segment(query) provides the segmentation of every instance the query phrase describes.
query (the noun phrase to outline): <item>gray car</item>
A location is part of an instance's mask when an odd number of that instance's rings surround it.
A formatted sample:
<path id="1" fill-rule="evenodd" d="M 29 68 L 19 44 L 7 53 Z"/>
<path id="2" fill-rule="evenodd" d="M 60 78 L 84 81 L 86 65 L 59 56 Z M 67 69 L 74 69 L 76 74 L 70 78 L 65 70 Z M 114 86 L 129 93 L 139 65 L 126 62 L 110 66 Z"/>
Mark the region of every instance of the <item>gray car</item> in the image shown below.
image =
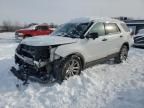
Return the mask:
<path id="1" fill-rule="evenodd" d="M 142 30 L 139 30 L 137 35 L 134 36 L 134 46 L 137 47 L 144 47 L 144 29 L 140 29 Z"/>

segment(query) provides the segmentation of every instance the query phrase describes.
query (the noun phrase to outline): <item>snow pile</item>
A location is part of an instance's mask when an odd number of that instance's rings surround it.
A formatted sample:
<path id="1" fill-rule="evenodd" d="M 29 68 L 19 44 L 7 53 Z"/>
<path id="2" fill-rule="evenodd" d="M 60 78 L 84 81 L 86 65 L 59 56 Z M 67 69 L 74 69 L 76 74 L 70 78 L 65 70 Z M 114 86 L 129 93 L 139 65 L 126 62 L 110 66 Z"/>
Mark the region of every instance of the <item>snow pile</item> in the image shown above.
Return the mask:
<path id="1" fill-rule="evenodd" d="M 15 38 L 15 33 L 13 32 L 4 33 L 6 32 L 2 33 L 0 33 L 0 41 L 2 41 L 3 39 L 3 41 L 7 39 L 8 40 L 14 40 Z"/>
<path id="2" fill-rule="evenodd" d="M 144 61 L 144 49 L 137 49 L 131 48 L 129 55 L 129 59 L 125 63 L 119 64 L 108 63 L 97 65 L 91 68 L 84 70 L 80 76 L 75 76 L 64 82 L 60 85 L 56 83 L 51 85 L 41 85 L 37 83 L 31 83 L 27 88 L 19 90 L 15 87 L 16 82 L 16 78 L 11 74 L 9 70 L 12 65 L 14 65 L 14 58 L 13 60 L 14 51 L 17 45 L 15 42 L 3 41 L 3 43 L 0 43 L 0 108 L 144 108 L 144 65 L 143 67 Z M 0 37 L 2 37 L 1 35 L 0 33 Z"/>
<path id="3" fill-rule="evenodd" d="M 15 47 L 16 47 L 18 43 L 16 42 L 14 33 L 12 32 L 13 33 L 9 32 L 11 33 L 0 33 L 0 60 L 6 58 L 12 57 L 13 54 L 14 56 Z"/>

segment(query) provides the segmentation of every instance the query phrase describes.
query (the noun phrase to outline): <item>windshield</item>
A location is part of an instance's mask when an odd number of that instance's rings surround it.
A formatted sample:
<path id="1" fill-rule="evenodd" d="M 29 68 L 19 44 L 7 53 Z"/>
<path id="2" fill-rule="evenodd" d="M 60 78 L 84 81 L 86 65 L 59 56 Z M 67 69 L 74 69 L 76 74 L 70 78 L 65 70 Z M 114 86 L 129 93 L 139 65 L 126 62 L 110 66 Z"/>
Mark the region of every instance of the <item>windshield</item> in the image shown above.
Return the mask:
<path id="1" fill-rule="evenodd" d="M 82 37 L 89 27 L 91 26 L 92 22 L 91 23 L 89 22 L 87 23 L 67 23 L 60 26 L 56 31 L 52 33 L 52 35 L 61 36 L 63 36 L 73 38 L 78 38 Z"/>

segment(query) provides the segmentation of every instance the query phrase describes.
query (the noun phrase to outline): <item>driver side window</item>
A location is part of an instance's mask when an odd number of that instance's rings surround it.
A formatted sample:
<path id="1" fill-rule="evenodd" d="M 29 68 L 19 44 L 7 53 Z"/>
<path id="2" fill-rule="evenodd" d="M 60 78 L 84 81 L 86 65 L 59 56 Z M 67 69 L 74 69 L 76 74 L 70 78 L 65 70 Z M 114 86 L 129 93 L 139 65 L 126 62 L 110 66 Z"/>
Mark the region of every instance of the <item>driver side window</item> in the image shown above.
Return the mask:
<path id="1" fill-rule="evenodd" d="M 89 32 L 89 34 L 92 33 L 98 33 L 98 36 L 104 36 L 105 35 L 105 31 L 104 24 L 102 23 L 96 23 Z"/>

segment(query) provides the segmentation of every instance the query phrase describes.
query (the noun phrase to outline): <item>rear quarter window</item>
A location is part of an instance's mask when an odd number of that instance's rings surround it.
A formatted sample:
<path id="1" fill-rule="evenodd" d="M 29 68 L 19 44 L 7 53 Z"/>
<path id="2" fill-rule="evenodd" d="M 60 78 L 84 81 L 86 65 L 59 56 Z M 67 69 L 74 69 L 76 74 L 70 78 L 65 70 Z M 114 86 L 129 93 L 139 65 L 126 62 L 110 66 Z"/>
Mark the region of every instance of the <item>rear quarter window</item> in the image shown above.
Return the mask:
<path id="1" fill-rule="evenodd" d="M 121 32 L 117 24 L 115 23 L 105 23 L 105 28 L 106 34 L 116 34 Z"/>
<path id="2" fill-rule="evenodd" d="M 41 30 L 48 30 L 48 26 L 41 26 Z"/>
<path id="3" fill-rule="evenodd" d="M 121 25 L 125 32 L 129 32 L 129 28 L 128 27 L 125 23 L 121 23 Z"/>

